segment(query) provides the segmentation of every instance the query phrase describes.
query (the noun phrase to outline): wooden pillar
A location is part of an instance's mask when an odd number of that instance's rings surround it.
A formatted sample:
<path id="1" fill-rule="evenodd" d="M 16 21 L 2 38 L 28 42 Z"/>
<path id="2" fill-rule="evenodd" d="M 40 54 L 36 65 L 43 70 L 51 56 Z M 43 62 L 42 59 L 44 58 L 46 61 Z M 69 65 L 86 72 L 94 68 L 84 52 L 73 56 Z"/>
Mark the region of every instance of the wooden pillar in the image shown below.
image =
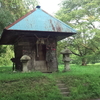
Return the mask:
<path id="1" fill-rule="evenodd" d="M 17 42 L 14 46 L 14 50 L 15 58 L 15 63 L 14 61 L 15 65 L 15 70 L 18 71 L 22 71 L 22 62 L 21 64 L 20 59 L 22 55 L 22 46 L 18 46 Z"/>
<path id="2" fill-rule="evenodd" d="M 58 65 L 57 60 L 57 56 L 56 52 L 57 42 L 55 38 L 50 38 L 47 44 L 46 45 L 46 50 L 47 48 L 46 54 L 46 58 L 47 66 L 50 72 L 53 72 L 58 71 Z"/>

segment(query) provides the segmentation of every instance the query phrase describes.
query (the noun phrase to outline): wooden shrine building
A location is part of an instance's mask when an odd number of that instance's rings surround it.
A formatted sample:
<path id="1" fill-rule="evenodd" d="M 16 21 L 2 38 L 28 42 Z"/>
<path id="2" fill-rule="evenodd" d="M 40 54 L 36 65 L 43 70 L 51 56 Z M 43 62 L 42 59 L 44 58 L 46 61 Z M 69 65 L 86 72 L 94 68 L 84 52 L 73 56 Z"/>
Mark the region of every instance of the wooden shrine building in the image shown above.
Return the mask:
<path id="1" fill-rule="evenodd" d="M 15 69 L 19 71 L 22 71 L 23 69 L 22 63 L 21 63 L 20 59 L 23 55 L 27 55 L 31 58 L 28 62 L 27 67 L 29 71 L 33 71 L 50 72 L 54 72 L 58 70 L 57 59 L 56 53 L 57 41 L 58 41 L 72 35 L 76 33 L 76 31 L 72 28 L 61 21 L 53 17 L 40 8 L 40 6 L 37 6 L 36 9 L 35 9 L 31 11 L 27 14 L 16 21 L 4 29 L 2 34 L 1 37 L 0 41 L 0 45 L 14 45 L 14 51 L 15 57 L 13 62 L 15 63 Z"/>

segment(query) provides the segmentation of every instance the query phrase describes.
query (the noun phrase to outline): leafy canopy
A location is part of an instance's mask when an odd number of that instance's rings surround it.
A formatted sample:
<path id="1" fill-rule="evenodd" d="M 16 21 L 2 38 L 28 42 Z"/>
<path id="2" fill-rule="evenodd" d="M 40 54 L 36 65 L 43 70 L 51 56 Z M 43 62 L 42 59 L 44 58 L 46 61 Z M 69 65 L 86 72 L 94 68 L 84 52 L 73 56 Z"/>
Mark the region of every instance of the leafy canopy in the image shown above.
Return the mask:
<path id="1" fill-rule="evenodd" d="M 99 3 L 100 5 L 100 0 L 63 0 L 61 4 L 61 9 L 56 13 L 56 17 L 58 18 L 67 24 L 71 26 L 77 30 L 77 35 L 75 35 L 66 39 L 67 45 L 73 53 L 74 54 L 78 56 L 82 61 L 83 63 L 84 61 L 84 66 L 88 60 L 90 60 L 91 57 L 93 58 L 95 53 L 97 55 L 100 50 L 100 46 L 99 42 L 100 36 L 99 37 L 100 27 L 99 29 L 97 23 L 100 23 L 100 8 Z M 93 55 L 91 56 L 89 55 Z"/>

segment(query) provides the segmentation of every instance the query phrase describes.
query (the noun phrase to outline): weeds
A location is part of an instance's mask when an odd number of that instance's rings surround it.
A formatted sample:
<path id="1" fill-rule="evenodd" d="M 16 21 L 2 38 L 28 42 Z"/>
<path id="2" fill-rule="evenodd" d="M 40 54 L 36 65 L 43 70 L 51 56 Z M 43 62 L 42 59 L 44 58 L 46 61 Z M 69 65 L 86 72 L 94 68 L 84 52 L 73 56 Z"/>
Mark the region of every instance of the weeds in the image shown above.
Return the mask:
<path id="1" fill-rule="evenodd" d="M 11 67 L 0 67 L 0 100 L 88 100 L 100 97 L 100 75 L 99 70 L 100 72 L 100 66 L 98 65 L 91 65 L 85 66 L 71 65 L 71 71 L 63 73 L 62 74 L 63 66 L 64 65 L 60 65 L 59 69 L 60 71 L 56 73 L 48 74 L 39 72 L 21 73 L 15 73 L 11 72 Z M 68 87 L 70 92 L 70 96 L 69 97 L 65 97 L 61 95 L 60 96 L 60 92 L 56 85 L 56 80 L 60 80 L 66 84 L 66 87 Z"/>

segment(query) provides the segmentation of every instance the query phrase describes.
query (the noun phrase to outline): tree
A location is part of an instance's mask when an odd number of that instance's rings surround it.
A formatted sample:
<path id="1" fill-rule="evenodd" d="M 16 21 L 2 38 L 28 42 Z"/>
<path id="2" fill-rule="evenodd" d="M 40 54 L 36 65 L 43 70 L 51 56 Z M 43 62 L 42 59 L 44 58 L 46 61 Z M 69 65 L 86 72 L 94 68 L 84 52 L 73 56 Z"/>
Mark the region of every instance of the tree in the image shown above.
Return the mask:
<path id="1" fill-rule="evenodd" d="M 61 64 L 64 62 L 62 61 L 63 59 L 61 52 L 65 47 L 66 45 L 66 41 L 64 40 L 60 41 L 58 41 L 57 46 L 57 53 L 58 63 Z"/>
<path id="2" fill-rule="evenodd" d="M 11 66 L 11 62 L 12 63 L 10 60 L 13 56 L 14 58 L 14 53 L 11 48 L 12 48 L 11 44 L 10 46 L 3 45 L 2 48 L 0 45 L 0 66 Z"/>
<path id="3" fill-rule="evenodd" d="M 30 10 L 34 8 L 35 8 L 35 6 L 39 3 L 35 0 L 0 0 L 0 33 L 2 33 L 2 29 L 3 30 L 5 26 L 7 26 L 16 20 L 24 15 Z"/>
<path id="4" fill-rule="evenodd" d="M 0 36 L 2 32 L 5 27 L 9 25 L 16 20 L 24 15 L 30 10 L 34 8 L 35 8 L 35 6 L 39 3 L 35 0 L 0 0 Z M 7 64 L 6 65 L 10 64 L 9 61 L 9 60 L 13 55 L 12 51 L 13 52 L 14 51 L 10 48 L 14 48 L 11 46 L 6 46 L 0 45 L 0 65 Z M 5 62 L 6 59 L 6 63 Z"/>
<path id="5" fill-rule="evenodd" d="M 68 24 L 77 30 L 77 35 L 75 35 L 71 37 L 70 37 L 65 41 L 67 41 L 67 45 L 73 53 L 74 54 L 78 56 L 79 56 L 82 61 L 82 65 L 86 65 L 88 60 L 91 58 L 89 56 L 94 54 L 95 52 L 95 55 L 98 50 L 100 51 L 100 49 L 96 48 L 98 47 L 96 43 L 98 42 L 100 42 L 95 39 L 97 37 L 97 33 L 98 35 L 100 31 L 96 26 L 95 23 L 99 21 L 100 21 L 100 11 L 99 13 L 100 8 L 99 5 L 100 1 L 98 0 L 91 0 L 93 1 L 89 0 L 64 0 L 61 5 L 61 9 L 56 13 L 56 17 Z M 92 42 L 95 41 L 94 43 Z"/>

